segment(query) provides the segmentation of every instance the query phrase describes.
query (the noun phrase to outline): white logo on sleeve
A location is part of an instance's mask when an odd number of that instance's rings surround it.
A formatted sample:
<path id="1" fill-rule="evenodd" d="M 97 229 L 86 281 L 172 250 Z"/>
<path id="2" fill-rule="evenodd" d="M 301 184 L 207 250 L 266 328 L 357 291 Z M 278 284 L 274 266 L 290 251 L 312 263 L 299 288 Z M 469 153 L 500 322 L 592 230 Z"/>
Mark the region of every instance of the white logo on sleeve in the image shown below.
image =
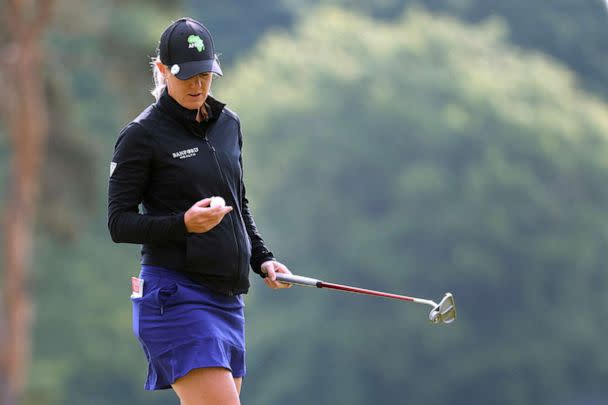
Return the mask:
<path id="1" fill-rule="evenodd" d="M 111 177 L 117 165 L 117 163 L 115 162 L 111 162 L 110 165 L 110 175 Z"/>
<path id="2" fill-rule="evenodd" d="M 184 159 L 196 156 L 197 152 L 198 154 L 199 148 L 197 147 L 193 147 L 195 148 L 192 148 L 172 153 L 172 157 L 175 158 Z"/>

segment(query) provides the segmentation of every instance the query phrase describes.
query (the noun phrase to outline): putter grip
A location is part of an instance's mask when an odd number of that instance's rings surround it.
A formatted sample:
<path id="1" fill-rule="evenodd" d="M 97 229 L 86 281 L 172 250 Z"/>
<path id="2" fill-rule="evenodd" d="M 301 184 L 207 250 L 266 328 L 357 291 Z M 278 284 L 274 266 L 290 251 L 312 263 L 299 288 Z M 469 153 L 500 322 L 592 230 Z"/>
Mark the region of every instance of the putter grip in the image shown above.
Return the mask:
<path id="1" fill-rule="evenodd" d="M 311 278 L 294 275 L 285 274 L 281 273 L 276 273 L 276 277 L 277 281 L 294 284 L 313 287 L 318 287 L 321 281 L 316 279 Z"/>

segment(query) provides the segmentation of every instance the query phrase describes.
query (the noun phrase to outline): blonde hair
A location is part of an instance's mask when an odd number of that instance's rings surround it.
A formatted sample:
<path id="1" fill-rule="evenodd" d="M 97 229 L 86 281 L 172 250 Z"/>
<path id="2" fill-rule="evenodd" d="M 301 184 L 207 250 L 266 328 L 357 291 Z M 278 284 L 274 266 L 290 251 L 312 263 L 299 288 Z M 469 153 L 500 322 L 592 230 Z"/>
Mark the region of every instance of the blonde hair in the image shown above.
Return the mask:
<path id="1" fill-rule="evenodd" d="M 153 74 L 154 87 L 151 91 L 151 93 L 155 98 L 158 101 L 167 85 L 165 77 L 160 70 L 157 65 L 160 61 L 160 57 L 157 56 L 152 58 L 151 62 L 150 62 Z"/>

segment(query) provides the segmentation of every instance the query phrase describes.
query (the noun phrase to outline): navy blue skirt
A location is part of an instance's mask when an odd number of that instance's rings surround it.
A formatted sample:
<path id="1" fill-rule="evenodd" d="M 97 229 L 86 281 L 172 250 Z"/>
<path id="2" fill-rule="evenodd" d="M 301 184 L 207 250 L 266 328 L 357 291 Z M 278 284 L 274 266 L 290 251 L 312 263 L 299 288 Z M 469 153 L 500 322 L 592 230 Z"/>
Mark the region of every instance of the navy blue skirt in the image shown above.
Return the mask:
<path id="1" fill-rule="evenodd" d="M 216 293 L 194 282 L 181 273 L 175 271 L 157 267 L 144 265 L 139 276 L 144 280 L 142 298 L 131 298 L 133 309 L 133 332 L 140 342 L 148 361 L 148 372 L 145 389 L 150 390 L 167 389 L 179 378 L 196 368 L 221 367 L 230 370 L 234 378 L 243 377 L 246 371 L 245 364 L 244 307 L 242 295 L 228 296 Z"/>

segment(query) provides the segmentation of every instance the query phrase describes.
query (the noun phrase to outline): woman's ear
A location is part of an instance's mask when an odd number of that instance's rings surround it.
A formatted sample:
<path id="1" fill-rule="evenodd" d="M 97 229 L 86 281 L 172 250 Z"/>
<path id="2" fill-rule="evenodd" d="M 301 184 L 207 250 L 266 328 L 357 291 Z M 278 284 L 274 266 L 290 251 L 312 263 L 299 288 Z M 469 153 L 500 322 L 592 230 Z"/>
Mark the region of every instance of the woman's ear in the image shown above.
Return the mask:
<path id="1" fill-rule="evenodd" d="M 158 68 L 162 75 L 166 77 L 168 73 L 168 68 L 162 62 L 158 61 L 155 62 L 157 68 Z"/>

